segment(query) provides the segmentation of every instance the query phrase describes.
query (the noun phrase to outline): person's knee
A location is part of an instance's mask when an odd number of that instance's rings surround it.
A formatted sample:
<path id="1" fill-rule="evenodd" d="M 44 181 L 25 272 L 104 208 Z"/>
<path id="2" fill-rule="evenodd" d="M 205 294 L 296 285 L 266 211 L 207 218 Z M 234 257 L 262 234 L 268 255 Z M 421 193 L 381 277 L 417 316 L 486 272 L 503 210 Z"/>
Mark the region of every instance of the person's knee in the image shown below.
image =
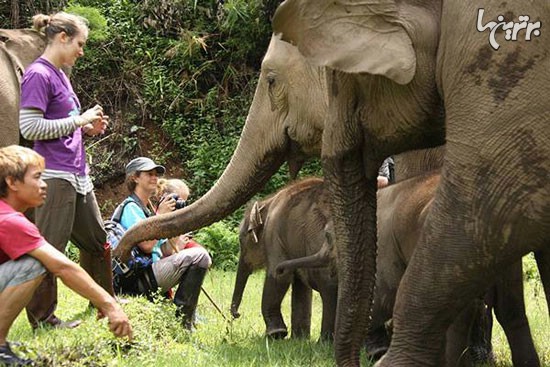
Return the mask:
<path id="1" fill-rule="evenodd" d="M 36 259 L 32 257 L 28 256 L 27 258 L 20 260 L 25 262 L 23 267 L 27 275 L 25 279 L 32 280 L 40 283 L 45 276 L 47 272 L 47 270 L 41 262 Z"/>
<path id="2" fill-rule="evenodd" d="M 202 247 L 200 247 L 199 258 L 198 262 L 195 264 L 199 267 L 205 268 L 207 269 L 211 266 L 212 262 L 211 256 L 210 255 L 207 250 Z"/>
<path id="3" fill-rule="evenodd" d="M 4 263 L 0 271 L 0 292 L 7 288 L 16 286 L 33 281 L 39 284 L 44 277 L 47 271 L 40 261 L 28 255 L 25 255 L 17 260 Z"/>
<path id="4" fill-rule="evenodd" d="M 185 269 L 191 266 L 195 266 L 205 268 L 209 268 L 212 262 L 211 258 L 207 251 L 202 247 L 195 247 L 186 249 L 174 255 L 178 264 L 178 266 Z"/>
<path id="5" fill-rule="evenodd" d="M 35 274 L 37 274 L 37 277 L 39 277 L 43 278 L 45 275 L 47 270 L 46 269 L 42 263 L 38 260 L 32 257 L 29 257 L 29 258 L 25 260 L 29 262 L 30 269 L 30 273 Z"/>

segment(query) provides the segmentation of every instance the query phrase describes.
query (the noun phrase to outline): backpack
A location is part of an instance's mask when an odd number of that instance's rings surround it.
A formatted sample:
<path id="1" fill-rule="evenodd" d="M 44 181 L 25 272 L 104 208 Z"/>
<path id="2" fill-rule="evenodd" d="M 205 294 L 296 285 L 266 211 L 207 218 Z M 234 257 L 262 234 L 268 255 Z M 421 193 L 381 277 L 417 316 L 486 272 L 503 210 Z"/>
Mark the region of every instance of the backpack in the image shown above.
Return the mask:
<path id="1" fill-rule="evenodd" d="M 112 270 L 114 275 L 126 278 L 137 272 L 146 268 L 152 264 L 152 258 L 144 253 L 135 245 L 131 252 L 131 256 L 127 263 L 123 263 L 118 258 L 113 257 L 112 262 Z M 120 241 L 126 230 L 120 223 L 123 211 L 126 205 L 131 202 L 135 202 L 141 207 L 139 203 L 131 197 L 129 197 L 122 202 L 115 210 L 111 218 L 111 219 L 104 221 L 104 228 L 107 234 L 107 238 L 112 250 L 116 249 Z M 147 214 L 147 210 L 143 212 Z"/>

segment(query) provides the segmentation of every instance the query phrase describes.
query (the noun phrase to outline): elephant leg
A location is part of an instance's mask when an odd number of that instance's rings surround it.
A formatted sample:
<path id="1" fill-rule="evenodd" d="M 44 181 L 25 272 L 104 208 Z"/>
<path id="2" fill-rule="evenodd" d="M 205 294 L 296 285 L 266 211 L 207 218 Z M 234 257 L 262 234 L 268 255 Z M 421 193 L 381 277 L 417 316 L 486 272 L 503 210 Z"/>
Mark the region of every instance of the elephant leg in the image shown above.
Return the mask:
<path id="1" fill-rule="evenodd" d="M 290 286 L 290 281 L 277 280 L 267 272 L 264 284 L 262 299 L 262 313 L 266 327 L 266 335 L 271 338 L 280 339 L 286 337 L 288 333 L 287 328 L 281 313 L 281 304 L 284 297 Z"/>
<path id="2" fill-rule="evenodd" d="M 473 366 L 471 355 L 468 351 L 469 338 L 470 332 L 473 328 L 475 319 L 483 312 L 485 311 L 485 305 L 481 299 L 476 299 L 469 304 L 459 314 L 448 329 L 446 335 L 445 357 L 446 361 L 445 367 L 450 367 L 461 366 L 459 367 Z"/>
<path id="3" fill-rule="evenodd" d="M 312 299 L 312 289 L 308 286 L 297 276 L 295 276 L 292 285 L 291 312 L 291 338 L 310 338 L 311 319 Z"/>
<path id="4" fill-rule="evenodd" d="M 525 310 L 524 297 L 522 264 L 521 260 L 513 263 L 503 276 L 497 280 L 496 287 L 495 314 L 506 335 L 511 350 L 513 366 L 540 367 L 538 355 L 534 346 Z"/>
<path id="5" fill-rule="evenodd" d="M 334 337 L 335 322 L 337 303 L 337 295 L 338 291 L 337 286 L 329 286 L 321 290 L 321 295 L 323 308 L 322 317 L 322 322 L 320 339 L 326 341 L 332 342 Z"/>
<path id="6" fill-rule="evenodd" d="M 543 285 L 547 303 L 549 315 L 550 317 L 550 250 L 540 250 L 535 252 L 535 258 L 537 263 L 538 269 L 540 275 L 541 281 Z"/>
<path id="7" fill-rule="evenodd" d="M 496 294 L 496 286 L 492 286 L 487 291 L 484 297 L 484 305 L 477 310 L 477 314 L 474 314 L 474 318 L 472 327 L 469 338 L 469 349 L 471 358 L 475 364 L 485 364 L 489 366 L 494 366 L 495 363 L 491 340 L 492 340 L 493 315 L 493 311 Z"/>
<path id="8" fill-rule="evenodd" d="M 385 354 L 389 347 L 391 338 L 389 334 L 385 325 L 383 325 L 373 330 L 369 330 L 366 339 L 365 345 L 366 351 L 368 358 L 374 361 L 378 360 Z"/>

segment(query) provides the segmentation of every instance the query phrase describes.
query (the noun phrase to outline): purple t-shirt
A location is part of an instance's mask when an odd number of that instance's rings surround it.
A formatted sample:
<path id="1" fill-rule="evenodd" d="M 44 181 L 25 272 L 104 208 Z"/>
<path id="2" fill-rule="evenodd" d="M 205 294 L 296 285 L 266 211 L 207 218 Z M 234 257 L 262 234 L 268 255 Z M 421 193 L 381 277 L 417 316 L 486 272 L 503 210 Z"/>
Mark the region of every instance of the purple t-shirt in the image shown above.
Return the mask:
<path id="1" fill-rule="evenodd" d="M 45 119 L 60 119 L 72 116 L 79 115 L 80 103 L 66 75 L 44 58 L 39 58 L 25 70 L 21 86 L 21 108 L 35 108 L 43 111 Z M 35 140 L 33 149 L 44 157 L 47 169 L 58 170 L 85 176 L 88 172 L 82 134 L 82 129 L 78 128 L 73 133 L 59 138 L 47 140 Z"/>

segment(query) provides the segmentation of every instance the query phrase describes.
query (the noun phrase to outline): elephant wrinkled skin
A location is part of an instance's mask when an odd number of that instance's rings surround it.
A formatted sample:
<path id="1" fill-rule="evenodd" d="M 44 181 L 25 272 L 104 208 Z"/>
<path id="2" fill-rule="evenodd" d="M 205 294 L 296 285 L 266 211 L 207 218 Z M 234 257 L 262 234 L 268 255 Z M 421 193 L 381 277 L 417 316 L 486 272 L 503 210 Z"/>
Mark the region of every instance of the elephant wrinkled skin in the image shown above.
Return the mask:
<path id="1" fill-rule="evenodd" d="M 26 29 L 0 29 L 0 104 L 2 108 L 0 112 L 0 118 L 2 129 L 2 133 L 0 136 L 0 147 L 6 146 L 19 143 L 19 115 L 20 93 L 20 79 L 26 66 L 27 66 L 40 56 L 46 45 L 45 36 L 35 31 Z"/>
<path id="2" fill-rule="evenodd" d="M 320 293 L 323 305 L 321 339 L 332 341 L 333 337 L 337 295 L 337 277 L 328 269 L 305 269 L 277 276 L 274 270 L 279 263 L 286 260 L 311 255 L 320 250 L 325 240 L 324 228 L 326 224 L 329 210 L 323 194 L 322 180 L 312 178 L 296 182 L 285 187 L 269 198 L 256 202 L 246 211 L 240 230 L 240 241 L 241 249 L 231 308 L 232 316 L 239 317 L 238 310 L 248 277 L 254 270 L 267 267 L 262 299 L 262 313 L 266 326 L 266 335 L 276 338 L 284 338 L 288 332 L 281 313 L 281 303 L 290 285 L 292 284 L 291 315 L 292 337 L 310 337 L 311 295 L 313 289 Z"/>
<path id="3" fill-rule="evenodd" d="M 522 36 L 511 42 L 504 40 L 505 32 L 490 33 L 501 42 L 498 52 L 489 45 L 489 31 L 479 32 L 476 25 L 479 7 L 484 9 L 483 25 L 501 17 L 518 22 L 519 15 L 528 15 L 544 24 L 550 22 L 550 9 L 546 1 L 538 0 L 529 2 L 393 0 L 370 1 L 286 0 L 278 9 L 274 19 L 274 30 L 293 43 L 316 65 L 329 67 L 329 112 L 324 131 L 322 149 L 324 174 L 333 200 L 331 204 L 339 259 L 339 279 L 346 288 L 339 291 L 335 346 L 337 363 L 342 366 L 359 366 L 359 353 L 369 314 L 361 311 L 370 308 L 375 273 L 361 254 L 374 255 L 376 246 L 376 210 L 362 203 L 374 203 L 374 168 L 382 156 L 424 146 L 431 140 L 428 115 L 443 101 L 445 117 L 446 151 L 440 184 L 419 243 L 400 285 L 394 311 L 394 332 L 389 351 L 376 366 L 443 366 L 444 333 L 456 314 L 472 299 L 496 279 L 498 269 L 504 269 L 530 251 L 548 250 L 550 234 L 550 131 L 547 127 L 550 116 L 547 99 L 550 94 L 550 33 L 542 31 L 529 41 Z M 376 123 L 373 113 L 386 116 L 387 124 Z M 548 256 L 544 256 L 542 272 L 548 273 Z"/>

